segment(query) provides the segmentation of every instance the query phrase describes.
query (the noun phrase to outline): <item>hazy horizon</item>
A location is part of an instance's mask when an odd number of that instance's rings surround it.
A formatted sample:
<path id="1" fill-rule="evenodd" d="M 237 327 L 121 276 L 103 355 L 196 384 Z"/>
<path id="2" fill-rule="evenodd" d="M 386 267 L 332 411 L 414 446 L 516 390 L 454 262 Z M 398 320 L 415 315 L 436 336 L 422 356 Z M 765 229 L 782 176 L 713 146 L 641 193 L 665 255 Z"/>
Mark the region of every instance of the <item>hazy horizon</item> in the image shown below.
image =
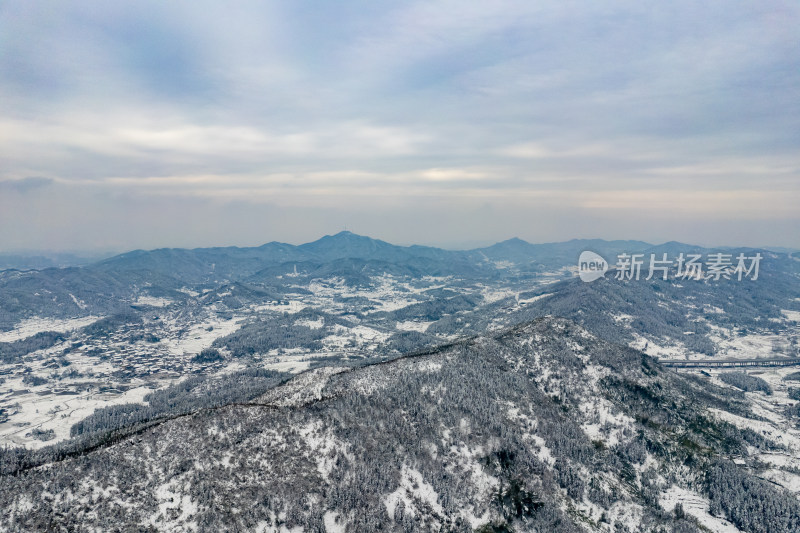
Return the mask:
<path id="1" fill-rule="evenodd" d="M 453 251 L 465 251 L 488 247 L 502 242 L 519 239 L 533 245 L 560 243 L 577 240 L 582 241 L 598 240 L 603 241 L 637 241 L 657 246 L 676 241 L 674 238 L 668 241 L 656 241 L 645 239 L 638 239 L 591 237 L 575 237 L 562 240 L 532 241 L 516 236 L 512 236 L 495 241 L 467 241 L 451 243 L 395 242 L 371 235 L 358 233 L 347 230 L 323 234 L 309 240 L 291 242 L 278 239 L 271 239 L 252 244 L 212 244 L 205 246 L 163 246 L 151 248 L 93 249 L 22 249 L 0 250 L 0 256 L 8 256 L 17 255 L 22 257 L 49 256 L 73 256 L 77 259 L 98 260 L 137 250 L 149 251 L 163 248 L 170 249 L 218 248 L 233 247 L 257 247 L 274 242 L 297 246 L 310 243 L 325 237 L 333 236 L 343 232 L 349 232 L 359 236 L 381 241 L 398 246 L 424 246 Z M 723 243 L 705 243 L 690 241 L 677 241 L 690 246 L 699 246 L 705 248 L 733 248 L 738 247 L 793 251 L 800 251 L 800 248 L 789 246 L 764 244 L 742 245 L 731 245 Z"/>

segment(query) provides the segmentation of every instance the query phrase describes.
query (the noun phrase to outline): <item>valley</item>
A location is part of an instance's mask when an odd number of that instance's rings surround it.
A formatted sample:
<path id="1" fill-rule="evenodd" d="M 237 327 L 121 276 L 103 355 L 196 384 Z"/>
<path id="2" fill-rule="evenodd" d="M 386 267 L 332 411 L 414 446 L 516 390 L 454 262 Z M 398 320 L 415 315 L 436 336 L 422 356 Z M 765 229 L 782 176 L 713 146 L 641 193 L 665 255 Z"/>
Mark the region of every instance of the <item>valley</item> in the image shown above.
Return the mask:
<path id="1" fill-rule="evenodd" d="M 386 510 L 377 519 L 400 529 L 473 530 L 539 524 L 561 531 L 658 531 L 667 525 L 677 531 L 755 531 L 692 468 L 747 484 L 789 495 L 800 491 L 800 368 L 662 368 L 657 360 L 790 359 L 798 356 L 800 278 L 796 260 L 771 253 L 758 283 L 659 280 L 627 282 L 608 277 L 591 283 L 580 282 L 568 257 L 585 245 L 609 255 L 623 245 L 604 242 L 531 245 L 518 240 L 476 251 L 458 252 L 395 246 L 352 234 L 341 234 L 299 247 L 271 245 L 269 254 L 248 249 L 147 252 L 125 255 L 72 271 L 6 271 L 0 274 L 0 299 L 19 304 L 0 336 L 0 441 L 5 477 L 14 524 L 31 524 L 54 512 L 74 520 L 102 523 L 104 512 L 81 513 L 81 501 L 112 514 L 128 508 L 119 518 L 143 527 L 189 532 L 228 520 L 246 529 L 374 529 L 361 504 Z M 250 518 L 240 514 L 244 493 L 228 493 L 224 512 L 207 497 L 208 487 L 230 474 L 246 484 L 272 482 L 271 492 Z M 154 500 L 141 501 L 92 465 L 97 461 L 136 475 Z M 43 469 L 56 469 L 48 482 L 71 487 L 69 493 L 37 504 L 24 498 Z M 272 476 L 286 464 L 286 475 L 315 503 L 298 508 L 296 489 Z M 185 463 L 207 444 L 215 450 L 205 461 Z M 796 520 L 792 499 L 775 520 Z M 466 480 L 452 491 L 443 486 L 456 474 Z M 251 459 L 231 439 L 260 451 Z M 114 272 L 98 287 L 99 271 Z M 34 297 L 25 308 L 18 306 L 25 293 Z M 53 305 L 38 298 L 47 291 Z M 71 479 L 92 479 L 79 487 Z M 287 445 L 301 454 L 284 455 Z M 357 486 L 370 486 L 371 497 Z"/>

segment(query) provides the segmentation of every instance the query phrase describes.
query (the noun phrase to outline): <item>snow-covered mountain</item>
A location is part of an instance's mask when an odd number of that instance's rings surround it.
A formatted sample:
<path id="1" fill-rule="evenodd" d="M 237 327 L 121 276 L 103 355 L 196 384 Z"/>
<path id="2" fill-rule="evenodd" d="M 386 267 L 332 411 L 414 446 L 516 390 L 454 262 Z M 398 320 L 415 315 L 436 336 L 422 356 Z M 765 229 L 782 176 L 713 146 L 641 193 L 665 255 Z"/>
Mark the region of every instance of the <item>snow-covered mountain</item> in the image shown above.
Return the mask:
<path id="1" fill-rule="evenodd" d="M 796 531 L 800 526 L 800 503 L 792 493 L 764 479 L 765 456 L 798 451 L 795 436 L 758 430 L 768 421 L 752 409 L 755 397 L 696 378 L 673 373 L 639 351 L 600 340 L 570 321 L 545 317 L 493 335 L 480 336 L 389 362 L 361 367 L 328 367 L 310 371 L 249 400 L 172 417 L 40 467 L 29 465 L 14 473 L 10 455 L 4 457 L 0 502 L 5 514 L 0 530 L 32 530 L 56 527 L 78 530 L 251 531 L 737 531 Z M 796 476 L 788 466 L 784 475 Z"/>
<path id="2" fill-rule="evenodd" d="M 0 272 L 0 481 L 4 514 L 0 530 L 58 529 L 96 530 L 413 531 L 795 531 L 800 488 L 799 375 L 791 366 L 674 371 L 660 367 L 658 359 L 758 359 L 793 364 L 800 345 L 800 263 L 792 255 L 764 250 L 705 249 L 673 242 L 658 246 L 632 241 L 581 241 L 536 245 L 513 239 L 487 248 L 457 252 L 418 246 L 398 246 L 345 232 L 299 246 L 271 242 L 259 248 L 170 249 L 132 252 L 84 267 Z M 617 253 L 673 254 L 763 254 L 758 280 L 714 279 L 621 279 L 613 272 L 588 284 L 577 278 L 577 256 L 587 248 L 611 260 Z"/>

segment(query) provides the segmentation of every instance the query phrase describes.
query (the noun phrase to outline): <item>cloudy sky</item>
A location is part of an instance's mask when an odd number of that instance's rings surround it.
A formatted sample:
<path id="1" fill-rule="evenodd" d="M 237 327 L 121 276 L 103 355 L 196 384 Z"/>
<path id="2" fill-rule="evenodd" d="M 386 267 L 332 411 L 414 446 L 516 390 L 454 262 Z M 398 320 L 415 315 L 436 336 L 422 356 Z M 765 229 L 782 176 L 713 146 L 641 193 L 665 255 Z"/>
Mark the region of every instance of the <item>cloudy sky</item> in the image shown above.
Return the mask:
<path id="1" fill-rule="evenodd" d="M 120 250 L 169 246 L 256 245 L 273 240 L 300 243 L 345 229 L 395 242 L 465 247 L 518 236 L 535 243 L 585 237 L 691 241 L 702 244 L 800 246 L 800 4 L 796 1 L 720 2 L 537 2 L 372 2 L 175 2 L 41 1 L 0 1 L 0 249 Z"/>

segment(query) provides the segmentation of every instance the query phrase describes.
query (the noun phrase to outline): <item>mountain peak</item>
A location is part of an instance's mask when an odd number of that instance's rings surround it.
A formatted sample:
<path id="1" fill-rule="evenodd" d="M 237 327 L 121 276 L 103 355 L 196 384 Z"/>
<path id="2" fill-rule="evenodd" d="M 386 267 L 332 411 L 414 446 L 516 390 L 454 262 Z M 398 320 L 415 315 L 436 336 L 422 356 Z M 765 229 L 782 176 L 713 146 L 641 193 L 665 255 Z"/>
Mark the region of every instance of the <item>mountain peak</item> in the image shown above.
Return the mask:
<path id="1" fill-rule="evenodd" d="M 376 253 L 392 250 L 400 248 L 383 241 L 360 235 L 345 230 L 333 235 L 327 235 L 315 241 L 301 245 L 299 249 L 328 260 L 350 257 L 351 258 L 374 258 Z"/>
<path id="2" fill-rule="evenodd" d="M 484 248 L 485 249 L 498 249 L 521 248 L 527 248 L 533 246 L 528 242 L 517 237 L 515 237 L 499 242 Z"/>
<path id="3" fill-rule="evenodd" d="M 506 240 L 499 243 L 497 244 L 518 245 L 529 245 L 530 243 L 524 240 L 517 237 L 513 237 L 511 238 Z"/>
<path id="4" fill-rule="evenodd" d="M 333 235 L 327 235 L 327 237 L 338 239 L 360 239 L 375 240 L 370 237 L 357 234 L 352 232 L 348 230 L 343 230 Z"/>
<path id="5" fill-rule="evenodd" d="M 384 242 L 382 241 L 354 233 L 347 230 L 344 230 L 332 235 L 326 235 L 314 241 L 301 245 L 301 247 L 316 247 L 320 245 L 340 244 L 344 243 L 351 244 L 359 244 L 382 243 Z"/>
<path id="6" fill-rule="evenodd" d="M 333 234 L 327 234 L 320 238 L 316 240 L 304 244 L 312 244 L 319 241 L 335 239 L 338 240 L 342 240 L 346 239 L 351 240 L 376 240 L 371 237 L 354 233 L 348 230 L 343 230 Z"/>

